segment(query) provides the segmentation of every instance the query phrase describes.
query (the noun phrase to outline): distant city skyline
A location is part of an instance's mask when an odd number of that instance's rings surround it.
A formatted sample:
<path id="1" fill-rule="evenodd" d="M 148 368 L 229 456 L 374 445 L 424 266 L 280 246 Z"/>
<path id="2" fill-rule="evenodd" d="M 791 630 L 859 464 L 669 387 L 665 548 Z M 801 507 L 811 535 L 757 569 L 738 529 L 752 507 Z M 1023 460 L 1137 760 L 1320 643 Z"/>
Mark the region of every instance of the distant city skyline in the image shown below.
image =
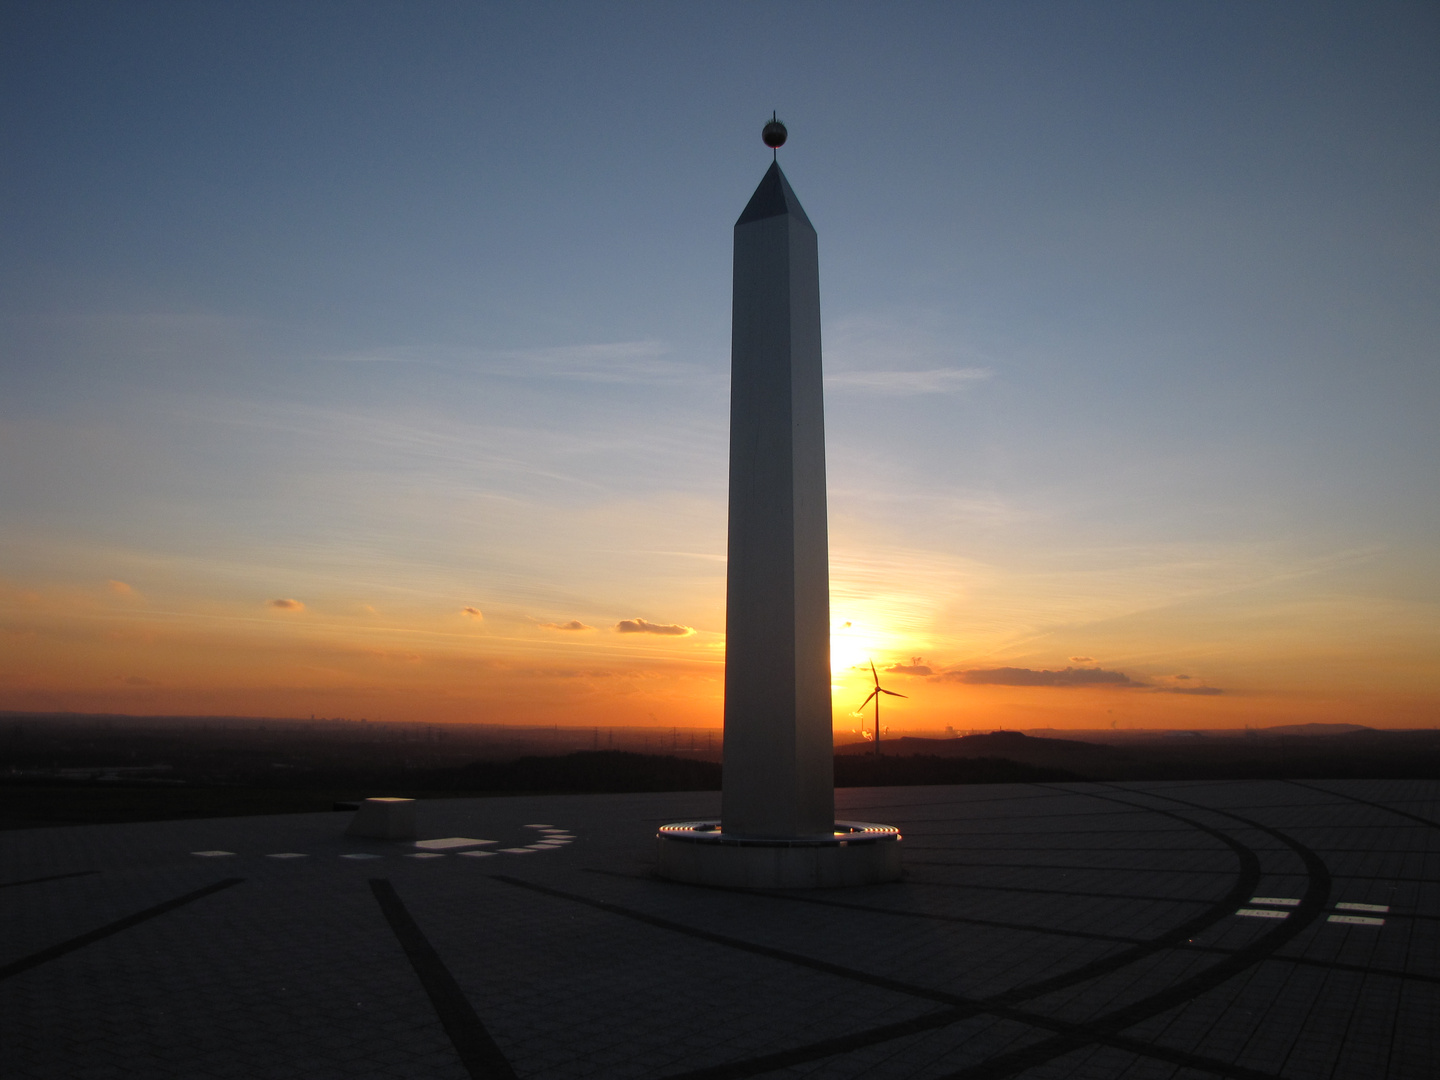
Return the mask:
<path id="1" fill-rule="evenodd" d="M 896 730 L 1440 724 L 1440 103 L 1440 10 L 1424 3 L 1334 4 L 615 5 L 91 3 L 7 4 L 0 47 L 4 147 L 0 258 L 0 709 L 307 716 L 526 724 L 719 726 L 722 696 L 731 226 L 772 158 L 759 133 L 774 109 L 791 133 L 779 159 L 819 234 L 830 507 L 832 650 L 836 733 L 857 729 L 871 661 L 905 699 L 884 709 Z"/>

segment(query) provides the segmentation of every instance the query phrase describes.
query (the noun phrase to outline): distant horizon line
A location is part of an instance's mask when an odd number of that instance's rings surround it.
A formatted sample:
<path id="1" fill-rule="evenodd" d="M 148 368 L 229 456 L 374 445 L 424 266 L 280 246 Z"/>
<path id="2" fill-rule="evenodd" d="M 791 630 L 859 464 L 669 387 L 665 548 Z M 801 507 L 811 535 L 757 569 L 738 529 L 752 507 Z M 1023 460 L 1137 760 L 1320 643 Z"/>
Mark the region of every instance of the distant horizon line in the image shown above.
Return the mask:
<path id="1" fill-rule="evenodd" d="M 63 710 L 48 711 L 0 709 L 0 721 L 29 719 L 79 721 L 88 720 L 229 722 L 291 724 L 360 724 L 401 727 L 483 728 L 517 732 L 654 731 L 723 732 L 723 725 L 686 725 L 655 722 L 641 724 L 571 723 L 529 724 L 492 721 L 453 721 L 391 720 L 365 717 L 269 716 L 230 714 L 82 712 Z M 1311 722 L 1305 723 L 1204 727 L 1059 727 L 1049 726 L 1027 727 L 926 727 L 898 728 L 886 736 L 890 742 L 906 737 L 951 738 L 1007 732 L 1021 733 L 1074 732 L 1114 735 L 1156 733 L 1231 733 L 1310 730 L 1355 731 L 1440 731 L 1440 725 L 1409 727 L 1388 727 L 1342 722 Z"/>

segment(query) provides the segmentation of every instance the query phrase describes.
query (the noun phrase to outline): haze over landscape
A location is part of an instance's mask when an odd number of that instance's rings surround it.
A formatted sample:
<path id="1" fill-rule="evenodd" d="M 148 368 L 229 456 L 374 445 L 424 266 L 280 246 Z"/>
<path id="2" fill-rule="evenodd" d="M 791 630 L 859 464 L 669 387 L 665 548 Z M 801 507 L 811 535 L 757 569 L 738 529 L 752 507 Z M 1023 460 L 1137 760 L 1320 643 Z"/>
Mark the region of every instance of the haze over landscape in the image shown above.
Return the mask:
<path id="1" fill-rule="evenodd" d="M 256 3 L 6 5 L 0 47 L 5 142 L 0 253 L 0 710 L 325 717 L 573 726 L 718 727 L 722 701 L 731 226 L 769 162 L 758 129 L 774 108 L 791 129 L 780 159 L 819 236 L 826 385 L 836 735 L 853 732 L 873 661 L 904 700 L 884 704 L 896 728 L 1232 728 L 1317 722 L 1431 728 L 1440 720 L 1440 307 L 1440 14 L 1432 4 L 504 5 Z"/>

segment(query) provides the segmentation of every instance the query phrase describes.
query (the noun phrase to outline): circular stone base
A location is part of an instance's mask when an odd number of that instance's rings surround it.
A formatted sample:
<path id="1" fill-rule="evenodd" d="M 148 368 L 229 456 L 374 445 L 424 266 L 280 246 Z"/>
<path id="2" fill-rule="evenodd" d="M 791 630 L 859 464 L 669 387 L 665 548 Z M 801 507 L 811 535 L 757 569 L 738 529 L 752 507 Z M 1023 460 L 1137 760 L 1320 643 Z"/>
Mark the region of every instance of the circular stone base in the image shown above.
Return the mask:
<path id="1" fill-rule="evenodd" d="M 882 883 L 898 880 L 901 873 L 900 832 L 894 827 L 864 822 L 836 821 L 833 835 L 792 839 L 762 839 L 723 833 L 717 821 L 697 821 L 663 825 L 657 834 L 658 872 L 665 879 L 694 884 L 746 888 L 823 888 Z"/>

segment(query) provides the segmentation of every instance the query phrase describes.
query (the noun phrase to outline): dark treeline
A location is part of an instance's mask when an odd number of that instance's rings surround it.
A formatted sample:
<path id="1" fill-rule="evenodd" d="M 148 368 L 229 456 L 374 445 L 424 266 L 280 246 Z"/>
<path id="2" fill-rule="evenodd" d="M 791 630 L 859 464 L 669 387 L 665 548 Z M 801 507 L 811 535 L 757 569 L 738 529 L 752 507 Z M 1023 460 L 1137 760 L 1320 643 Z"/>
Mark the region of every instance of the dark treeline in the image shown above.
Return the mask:
<path id="1" fill-rule="evenodd" d="M 368 788 L 378 784 L 426 790 L 684 790 L 717 785 L 722 748 L 707 732 L 673 729 L 613 732 L 601 729 L 503 729 L 494 727 L 237 720 L 159 722 L 158 718 L 54 718 L 0 716 L 0 783 L 97 780 L 110 783 L 278 788 Z M 949 738 L 902 737 L 883 742 L 878 760 L 871 743 L 836 746 L 838 784 L 964 783 L 1063 777 L 1088 780 L 1335 778 L 1429 778 L 1440 776 L 1440 731 L 1352 729 L 1331 733 L 1320 727 L 1301 734 L 1171 732 L 1120 741 L 1030 736 L 1011 730 Z"/>
<path id="2" fill-rule="evenodd" d="M 97 770 L 88 775 L 57 776 L 12 774 L 0 779 L 0 829 L 79 824 L 325 811 L 370 795 L 434 798 L 535 794 L 719 791 L 722 777 L 722 765 L 709 761 L 605 750 L 550 756 L 526 756 L 510 761 L 477 761 L 453 767 L 407 768 L 402 766 L 267 772 L 226 783 Z M 841 787 L 928 784 L 959 784 L 1055 781 L 1076 778 L 1061 770 L 1034 767 L 996 758 L 948 759 L 928 754 L 903 757 L 836 757 L 836 784 Z"/>
<path id="3" fill-rule="evenodd" d="M 146 771 L 198 783 L 269 783 L 271 773 L 286 772 L 341 774 L 396 767 L 418 770 L 447 767 L 478 760 L 505 761 L 525 756 L 553 756 L 581 750 L 616 750 L 719 761 L 719 733 L 707 729 L 611 727 L 607 728 L 513 727 L 508 725 L 399 723 L 336 719 L 308 720 L 225 717 L 141 717 L 0 713 L 0 773 L 70 770 L 127 770 L 131 776 Z"/>
<path id="4" fill-rule="evenodd" d="M 591 730 L 587 749 L 538 743 L 533 734 L 433 726 L 225 721 L 199 727 L 183 723 L 131 725 L 118 718 L 81 718 L 53 724 L 47 717 L 0 718 L 0 828 L 328 810 L 336 803 L 380 794 L 432 798 L 519 794 L 690 791 L 718 790 L 721 783 L 720 753 L 704 732 L 667 731 L 659 753 L 643 751 L 662 742 L 657 732 L 642 732 L 639 748 L 605 748 L 607 733 Z M 871 744 L 837 746 L 834 776 L 838 787 L 1084 781 L 1399 778 L 1440 778 L 1440 730 L 1323 732 L 1284 735 L 1180 733 L 1112 743 L 1032 736 L 1006 731 L 942 739 L 905 737 L 886 741 L 878 758 Z M 551 738 L 584 739 L 584 731 L 549 734 Z"/>

